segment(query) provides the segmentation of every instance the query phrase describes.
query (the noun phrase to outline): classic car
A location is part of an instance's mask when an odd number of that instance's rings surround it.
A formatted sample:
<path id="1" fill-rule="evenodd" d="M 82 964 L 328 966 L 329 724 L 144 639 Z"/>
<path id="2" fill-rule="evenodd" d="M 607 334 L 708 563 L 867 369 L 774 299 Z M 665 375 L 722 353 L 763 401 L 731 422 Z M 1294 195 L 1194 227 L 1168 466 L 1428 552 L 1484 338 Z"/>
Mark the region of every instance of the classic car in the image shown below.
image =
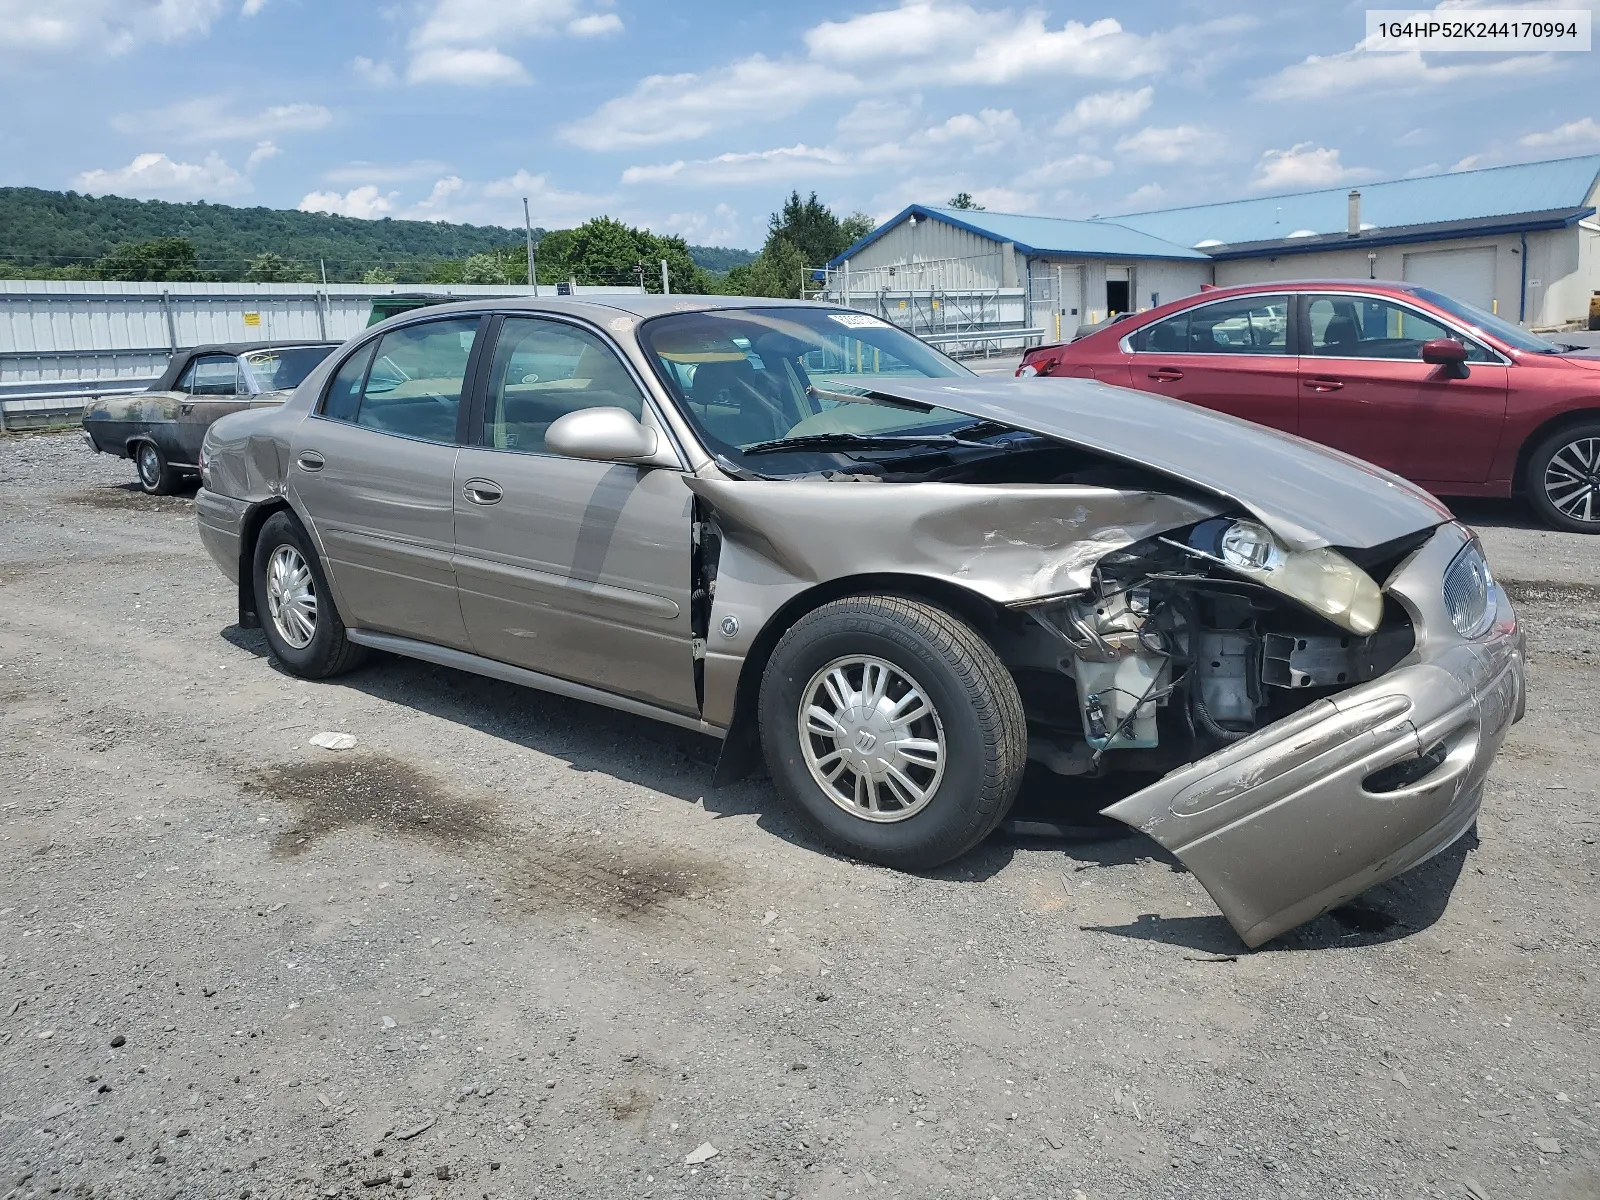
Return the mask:
<path id="1" fill-rule="evenodd" d="M 723 739 L 714 782 L 740 778 L 764 761 L 776 788 L 834 850 L 904 870 L 930 869 L 975 847 L 1006 817 L 1029 759 L 1055 775 L 1065 798 L 1089 775 L 1124 794 L 1103 811 L 1148 834 L 1189 867 L 1253 947 L 1446 848 L 1474 824 L 1490 762 L 1524 706 L 1523 633 L 1473 534 L 1428 494 L 1387 472 L 1289 435 L 1145 393 L 1090 382 L 980 378 L 898 328 L 860 312 L 790 301 L 645 295 L 455 304 L 372 327 L 322 364 L 281 408 L 224 417 L 206 433 L 197 503 L 200 536 L 284 669 L 308 680 L 333 676 L 380 649 L 655 718 Z"/>
<path id="2" fill-rule="evenodd" d="M 1415 284 L 1361 280 L 1283 282 L 1211 289 L 1087 332 L 1071 343 L 1032 348 L 1017 371 L 1025 377 L 1092 378 L 1215 408 L 1324 443 L 1394 471 L 1438 495 L 1525 497 L 1547 524 L 1574 532 L 1600 533 L 1600 352 L 1545 339 L 1495 315 Z"/>
<path id="3" fill-rule="evenodd" d="M 277 406 L 340 343 L 334 342 L 269 342 L 201 346 L 175 353 L 161 377 L 145 392 L 99 397 L 86 406 L 82 422 L 84 440 L 92 450 L 134 459 L 139 484 L 148 494 L 170 494 L 185 476 L 195 475 L 200 445 L 207 427 L 220 416 L 247 408 Z"/>

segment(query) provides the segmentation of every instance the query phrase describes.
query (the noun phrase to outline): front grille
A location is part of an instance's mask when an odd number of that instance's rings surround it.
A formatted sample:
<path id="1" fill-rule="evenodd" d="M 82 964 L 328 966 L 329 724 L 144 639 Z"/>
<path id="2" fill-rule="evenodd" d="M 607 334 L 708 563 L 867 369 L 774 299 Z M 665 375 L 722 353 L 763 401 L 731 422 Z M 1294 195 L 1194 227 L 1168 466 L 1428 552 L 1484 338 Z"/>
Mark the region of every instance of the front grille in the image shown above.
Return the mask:
<path id="1" fill-rule="evenodd" d="M 1478 637 L 1488 630 L 1494 619 L 1494 582 L 1480 545 L 1474 540 L 1460 551 L 1445 572 L 1442 587 L 1443 600 L 1454 626 L 1463 637 Z"/>

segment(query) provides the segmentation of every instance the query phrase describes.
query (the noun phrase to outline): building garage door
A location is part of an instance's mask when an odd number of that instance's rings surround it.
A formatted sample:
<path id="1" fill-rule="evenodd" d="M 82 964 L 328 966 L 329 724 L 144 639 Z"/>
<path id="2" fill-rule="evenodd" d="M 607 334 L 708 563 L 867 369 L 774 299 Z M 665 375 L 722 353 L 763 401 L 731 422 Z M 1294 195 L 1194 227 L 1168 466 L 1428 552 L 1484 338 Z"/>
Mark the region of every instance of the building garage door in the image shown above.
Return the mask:
<path id="1" fill-rule="evenodd" d="M 1487 310 L 1492 310 L 1495 296 L 1496 248 L 1488 247 L 1405 253 L 1403 263 L 1403 277 L 1405 281 L 1418 284 Z"/>

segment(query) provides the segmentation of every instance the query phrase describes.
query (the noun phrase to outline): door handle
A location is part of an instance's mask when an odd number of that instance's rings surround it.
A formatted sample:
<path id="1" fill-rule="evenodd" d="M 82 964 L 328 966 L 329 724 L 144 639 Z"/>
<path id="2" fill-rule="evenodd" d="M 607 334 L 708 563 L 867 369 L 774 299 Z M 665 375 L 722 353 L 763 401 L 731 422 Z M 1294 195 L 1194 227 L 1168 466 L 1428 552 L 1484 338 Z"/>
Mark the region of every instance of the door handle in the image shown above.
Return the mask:
<path id="1" fill-rule="evenodd" d="M 1183 372 L 1177 368 L 1167 367 L 1159 367 L 1149 373 L 1148 377 L 1161 382 L 1170 382 L 1179 380 L 1183 378 Z"/>
<path id="2" fill-rule="evenodd" d="M 180 411 L 181 415 L 187 415 L 192 414 L 195 406 L 192 402 L 180 403 Z"/>
<path id="3" fill-rule="evenodd" d="M 1327 392 L 1339 390 L 1344 386 L 1342 381 L 1323 378 L 1310 378 L 1302 381 L 1304 386 L 1318 392 Z"/>
<path id="4" fill-rule="evenodd" d="M 311 472 L 320 471 L 325 466 L 325 460 L 321 454 L 311 450 L 305 450 L 299 455 L 296 461 L 297 466 L 304 471 Z"/>
<path id="5" fill-rule="evenodd" d="M 466 500 L 474 504 L 487 506 L 498 503 L 503 498 L 503 492 L 500 486 L 492 481 L 484 479 L 469 479 L 463 486 L 463 495 Z"/>

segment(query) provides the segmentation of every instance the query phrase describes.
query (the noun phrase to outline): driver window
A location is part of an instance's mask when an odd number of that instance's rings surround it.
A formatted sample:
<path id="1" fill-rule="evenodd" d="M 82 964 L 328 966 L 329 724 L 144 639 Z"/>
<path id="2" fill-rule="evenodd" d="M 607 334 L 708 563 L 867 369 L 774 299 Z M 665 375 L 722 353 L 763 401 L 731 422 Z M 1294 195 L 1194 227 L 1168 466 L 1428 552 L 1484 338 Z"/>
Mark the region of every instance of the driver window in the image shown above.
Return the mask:
<path id="1" fill-rule="evenodd" d="M 231 397 L 246 391 L 239 376 L 238 360 L 232 356 L 208 356 L 197 359 L 185 377 L 185 385 L 181 384 L 179 389 L 196 396 Z"/>
<path id="2" fill-rule="evenodd" d="M 480 444 L 490 448 L 546 454 L 545 433 L 551 423 L 568 413 L 594 407 L 620 407 L 639 419 L 644 402 L 638 387 L 612 349 L 602 338 L 580 327 L 546 319 L 511 317 L 504 320 L 491 364 Z"/>
<path id="3" fill-rule="evenodd" d="M 425 441 L 453 444 L 456 439 L 457 420 L 467 367 L 480 322 L 476 317 L 468 319 L 442 320 L 407 326 L 384 335 L 379 341 L 364 380 L 354 418 L 356 424 L 378 431 Z M 330 393 L 329 408 L 341 407 L 342 396 Z"/>
<path id="4" fill-rule="evenodd" d="M 1314 296 L 1307 305 L 1311 352 L 1320 356 L 1421 361 L 1423 342 L 1448 337 L 1466 345 L 1468 361 L 1492 361 L 1486 349 L 1414 310 L 1383 299 L 1352 296 Z"/>

